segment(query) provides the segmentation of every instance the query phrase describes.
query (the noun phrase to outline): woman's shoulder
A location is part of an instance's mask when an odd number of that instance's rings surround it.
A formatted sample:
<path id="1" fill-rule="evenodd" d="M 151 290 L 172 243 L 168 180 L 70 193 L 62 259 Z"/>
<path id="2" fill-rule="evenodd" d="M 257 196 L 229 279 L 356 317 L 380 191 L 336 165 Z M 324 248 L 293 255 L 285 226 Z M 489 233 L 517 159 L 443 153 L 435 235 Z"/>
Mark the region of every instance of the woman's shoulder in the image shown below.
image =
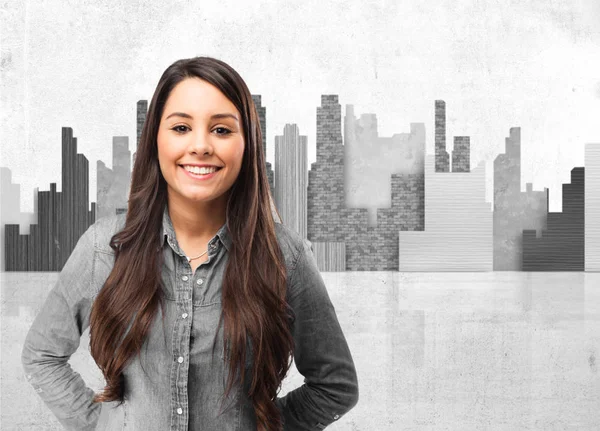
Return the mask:
<path id="1" fill-rule="evenodd" d="M 122 230 L 125 225 L 126 213 L 121 213 L 102 217 L 96 220 L 94 224 L 90 228 L 94 230 L 94 242 L 95 248 L 99 251 L 113 254 L 114 253 L 110 246 L 110 241 L 113 235 Z"/>
<path id="2" fill-rule="evenodd" d="M 311 250 L 311 242 L 307 239 L 302 237 L 297 231 L 282 223 L 278 222 L 275 225 L 275 230 L 278 242 L 285 258 L 287 267 L 292 269 L 297 261 L 300 254 L 306 250 Z"/>

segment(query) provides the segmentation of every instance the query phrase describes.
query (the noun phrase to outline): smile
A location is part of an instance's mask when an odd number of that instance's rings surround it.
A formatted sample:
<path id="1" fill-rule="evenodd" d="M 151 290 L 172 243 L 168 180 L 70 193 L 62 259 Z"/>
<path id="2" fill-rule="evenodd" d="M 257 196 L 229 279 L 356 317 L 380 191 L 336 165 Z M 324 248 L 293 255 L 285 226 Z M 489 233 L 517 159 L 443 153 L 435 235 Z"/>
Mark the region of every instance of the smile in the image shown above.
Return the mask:
<path id="1" fill-rule="evenodd" d="M 213 167 L 209 168 L 201 168 L 189 166 L 180 166 L 186 174 L 188 176 L 193 179 L 206 180 L 211 178 L 216 175 L 221 168 L 217 168 Z"/>

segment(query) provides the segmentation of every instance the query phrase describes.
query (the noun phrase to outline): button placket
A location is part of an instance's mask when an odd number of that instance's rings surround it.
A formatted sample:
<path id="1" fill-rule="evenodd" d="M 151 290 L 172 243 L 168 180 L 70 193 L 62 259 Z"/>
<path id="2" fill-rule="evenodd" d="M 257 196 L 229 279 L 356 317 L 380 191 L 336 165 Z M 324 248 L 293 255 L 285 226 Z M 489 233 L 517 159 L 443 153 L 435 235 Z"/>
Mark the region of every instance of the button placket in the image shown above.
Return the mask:
<path id="1" fill-rule="evenodd" d="M 181 311 L 182 320 L 178 322 L 182 327 L 183 330 L 176 330 L 173 335 L 178 335 L 173 339 L 174 343 L 174 351 L 176 355 L 174 367 L 178 370 L 173 374 L 174 380 L 172 387 L 175 392 L 175 411 L 179 417 L 184 414 L 184 407 L 187 408 L 189 400 L 187 390 L 187 382 L 189 370 L 188 365 L 185 360 L 185 356 L 189 354 L 189 347 L 192 319 L 186 319 L 190 315 L 183 310 L 192 309 L 192 296 L 193 286 L 191 283 L 192 277 L 189 273 L 189 268 L 184 268 L 187 261 L 178 263 L 180 292 L 178 304 Z"/>

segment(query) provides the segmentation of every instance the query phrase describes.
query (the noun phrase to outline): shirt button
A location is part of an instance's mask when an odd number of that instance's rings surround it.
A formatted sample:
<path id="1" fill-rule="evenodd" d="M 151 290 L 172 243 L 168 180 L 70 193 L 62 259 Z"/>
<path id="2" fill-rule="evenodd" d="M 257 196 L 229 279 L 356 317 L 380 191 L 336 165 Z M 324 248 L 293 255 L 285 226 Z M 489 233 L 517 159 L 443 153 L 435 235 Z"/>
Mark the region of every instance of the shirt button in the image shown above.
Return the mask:
<path id="1" fill-rule="evenodd" d="M 197 282 L 198 285 L 200 285 L 204 282 L 203 281 L 202 279 L 198 279 Z"/>
<path id="2" fill-rule="evenodd" d="M 188 276 L 184 275 L 183 277 L 182 275 L 182 280 L 185 281 L 189 280 L 188 279 Z"/>
<path id="3" fill-rule="evenodd" d="M 178 408 L 177 411 L 178 414 L 182 414 L 183 411 L 182 408 Z"/>
<path id="4" fill-rule="evenodd" d="M 334 417 L 335 421 L 336 420 L 340 417 L 339 416 L 337 413 Z"/>
<path id="5" fill-rule="evenodd" d="M 182 316 L 182 318 L 185 318 L 183 319 L 187 318 L 188 314 L 189 313 L 183 313 Z"/>
<path id="6" fill-rule="evenodd" d="M 184 361 L 184 358 L 180 356 L 178 359 L 178 362 L 181 363 Z"/>

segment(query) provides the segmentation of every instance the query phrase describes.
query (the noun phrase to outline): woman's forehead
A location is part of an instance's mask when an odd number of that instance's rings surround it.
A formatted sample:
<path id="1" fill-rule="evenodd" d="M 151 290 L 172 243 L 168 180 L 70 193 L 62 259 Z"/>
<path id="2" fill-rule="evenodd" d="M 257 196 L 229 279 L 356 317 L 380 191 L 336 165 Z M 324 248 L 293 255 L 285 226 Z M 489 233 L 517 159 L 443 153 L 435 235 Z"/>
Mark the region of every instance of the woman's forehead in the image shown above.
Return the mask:
<path id="1" fill-rule="evenodd" d="M 176 116 L 180 119 L 184 118 L 192 120 L 200 118 L 221 119 L 229 119 L 233 121 L 241 122 L 241 117 L 240 113 L 234 104 L 224 95 L 218 89 L 207 91 L 177 91 L 180 89 L 174 89 L 167 99 L 163 112 L 163 117 L 165 120 Z"/>

